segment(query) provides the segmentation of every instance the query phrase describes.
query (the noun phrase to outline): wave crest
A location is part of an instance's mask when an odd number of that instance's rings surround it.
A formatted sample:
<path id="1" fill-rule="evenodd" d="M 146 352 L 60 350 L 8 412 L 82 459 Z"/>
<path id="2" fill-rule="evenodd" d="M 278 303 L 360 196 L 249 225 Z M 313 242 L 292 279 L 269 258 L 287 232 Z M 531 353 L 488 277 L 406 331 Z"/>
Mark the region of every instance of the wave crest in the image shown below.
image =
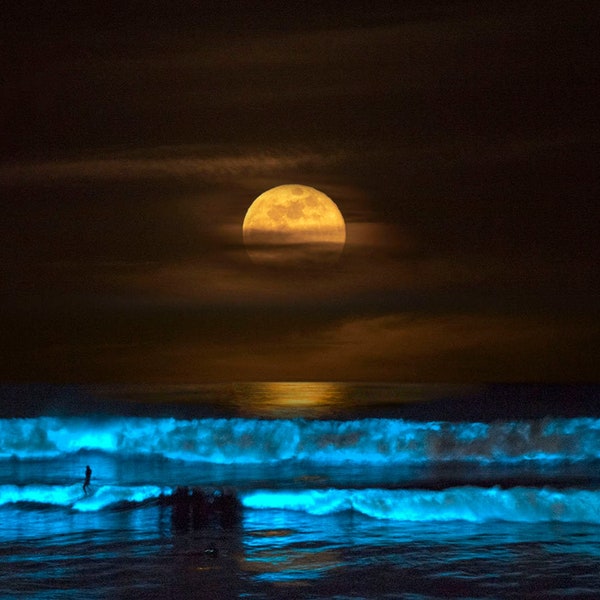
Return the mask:
<path id="1" fill-rule="evenodd" d="M 91 512 L 101 510 L 111 506 L 125 503 L 138 504 L 172 493 L 170 489 L 152 485 L 138 486 L 114 486 L 110 485 L 100 486 L 91 495 L 84 495 L 80 484 L 67 486 L 32 484 L 27 486 L 5 485 L 0 485 L 0 506 L 7 504 L 24 503 L 47 506 L 68 507 L 81 512 Z"/>
<path id="2" fill-rule="evenodd" d="M 87 450 L 127 454 L 156 454 L 167 458 L 221 464 L 255 464 L 294 460 L 328 464 L 354 463 L 361 464 L 421 464 L 451 461 L 504 462 L 547 460 L 578 461 L 594 460 L 600 457 L 600 420 L 588 418 L 482 423 L 412 422 L 399 419 L 366 419 L 350 421 L 274 420 L 248 419 L 200 419 L 192 420 L 136 418 L 93 419 L 40 417 L 33 419 L 0 419 L 0 456 L 24 458 L 51 457 Z"/>
<path id="3" fill-rule="evenodd" d="M 248 510 L 269 510 L 300 511 L 315 515 L 330 515 L 351 510 L 371 518 L 415 522 L 436 522 L 461 520 L 473 522 L 501 521 L 514 522 L 577 522 L 600 523 L 600 491 L 575 489 L 557 490 L 550 488 L 517 487 L 506 489 L 498 487 L 485 488 L 473 486 L 461 486 L 438 491 L 398 489 L 316 489 L 294 490 L 262 490 L 248 491 L 240 495 L 242 506 Z M 16 503 L 29 504 L 33 507 L 62 507 L 81 512 L 93 512 L 124 505 L 133 507 L 173 495 L 173 488 L 150 485 L 134 486 L 121 486 L 107 485 L 98 487 L 92 495 L 84 497 L 80 484 L 68 486 L 48 485 L 0 485 L 0 506 Z"/>
<path id="4" fill-rule="evenodd" d="M 302 511 L 316 515 L 323 515 L 352 510 L 377 519 L 387 519 L 399 521 L 429 522 L 463 520 L 473 522 L 499 521 L 520 522 L 579 522 L 600 523 L 600 491 L 577 490 L 573 489 L 559 491 L 547 488 L 533 488 L 519 487 L 507 489 L 465 486 L 438 491 L 416 490 L 384 490 L 380 489 L 348 490 L 258 491 L 246 494 L 242 500 L 244 507 L 255 509 L 272 509 Z"/>

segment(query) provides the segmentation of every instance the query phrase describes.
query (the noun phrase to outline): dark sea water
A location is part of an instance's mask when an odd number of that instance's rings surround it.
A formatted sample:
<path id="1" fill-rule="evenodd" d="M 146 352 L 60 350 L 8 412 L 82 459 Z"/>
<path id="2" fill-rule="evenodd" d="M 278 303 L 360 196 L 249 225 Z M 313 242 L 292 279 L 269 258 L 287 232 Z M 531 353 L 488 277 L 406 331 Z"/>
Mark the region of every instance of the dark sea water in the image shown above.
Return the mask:
<path id="1" fill-rule="evenodd" d="M 600 388 L 596 386 L 426 386 L 318 383 L 95 387 L 5 386 L 0 388 L 0 598 L 146 598 L 404 598 L 409 600 L 443 598 L 597 598 L 600 593 Z M 175 520 L 171 497 L 177 486 L 199 487 L 208 495 L 234 491 L 242 504 L 240 520 L 232 523 L 215 518 L 199 525 Z M 86 465 L 93 467 L 90 496 L 81 489 Z"/>

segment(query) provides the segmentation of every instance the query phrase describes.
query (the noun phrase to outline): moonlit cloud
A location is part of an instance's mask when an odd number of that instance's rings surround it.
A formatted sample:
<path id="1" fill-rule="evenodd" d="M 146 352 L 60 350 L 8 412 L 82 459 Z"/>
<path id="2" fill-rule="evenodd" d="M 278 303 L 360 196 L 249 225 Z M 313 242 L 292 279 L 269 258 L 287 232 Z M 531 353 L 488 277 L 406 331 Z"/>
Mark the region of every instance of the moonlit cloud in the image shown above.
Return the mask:
<path id="1" fill-rule="evenodd" d="M 312 152 L 300 152 L 286 154 L 268 153 L 260 153 L 220 156 L 203 156 L 188 149 L 183 149 L 184 155 L 176 156 L 182 153 L 182 149 L 174 148 L 162 148 L 145 157 L 119 156 L 22 164 L 8 164 L 0 165 L 0 180 L 9 183 L 39 181 L 57 181 L 73 179 L 101 180 L 106 179 L 116 181 L 133 180 L 147 180 L 169 178 L 188 178 L 218 182 L 237 177 L 242 178 L 264 173 L 274 173 L 315 165 L 322 166 L 334 164 L 342 159 L 342 154 L 333 152 L 325 154 Z M 159 153 L 163 156 L 151 156 Z"/>
<path id="2" fill-rule="evenodd" d="M 493 381 L 510 371 L 512 381 L 524 381 L 541 376 L 551 382 L 566 360 L 570 364 L 573 352 L 580 351 L 579 342 L 565 344 L 565 337 L 588 338 L 582 347 L 591 342 L 595 334 L 588 328 L 593 322 L 566 325 L 547 318 L 537 317 L 450 314 L 436 317 L 409 313 L 343 321 L 335 326 L 320 332 L 313 332 L 318 341 L 310 347 L 303 346 L 301 336 L 286 338 L 279 352 L 289 351 L 294 357 L 290 367 L 314 372 L 318 378 L 335 379 L 346 373 L 349 366 L 357 379 L 373 380 L 386 379 L 392 374 L 396 380 L 461 382 L 470 381 Z M 593 376 L 593 365 L 591 359 L 579 365 L 580 375 Z M 538 352 L 541 344 L 544 348 L 543 352 Z M 271 360 L 277 361 L 275 352 Z"/>
<path id="3" fill-rule="evenodd" d="M 593 322 L 561 323 L 550 318 L 475 314 L 421 315 L 413 313 L 391 314 L 370 318 L 353 318 L 337 320 L 326 325 L 311 318 L 299 321 L 300 328 L 294 326 L 279 313 L 256 315 L 240 330 L 235 316 L 224 311 L 211 316 L 222 320 L 220 324 L 196 323 L 193 334 L 168 335 L 155 340 L 150 329 L 145 340 L 102 343 L 90 341 L 81 344 L 74 368 L 78 368 L 88 381 L 101 379 L 128 382 L 126 374 L 135 368 L 143 381 L 168 381 L 174 383 L 205 381 L 284 380 L 302 380 L 308 372 L 313 380 L 326 380 L 351 379 L 369 381 L 386 380 L 457 383 L 505 380 L 510 381 L 555 380 L 556 373 L 570 365 L 575 380 L 593 377 L 595 369 L 592 356 L 574 365 L 574 356 L 594 341 Z M 58 365 L 73 349 L 57 344 L 47 350 L 43 360 Z"/>

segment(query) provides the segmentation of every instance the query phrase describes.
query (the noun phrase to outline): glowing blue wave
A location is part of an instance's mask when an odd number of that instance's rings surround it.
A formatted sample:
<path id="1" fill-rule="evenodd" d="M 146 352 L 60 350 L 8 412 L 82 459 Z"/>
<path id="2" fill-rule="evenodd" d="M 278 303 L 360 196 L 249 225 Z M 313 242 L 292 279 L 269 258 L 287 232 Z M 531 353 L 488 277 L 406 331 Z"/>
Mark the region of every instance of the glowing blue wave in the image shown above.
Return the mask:
<path id="1" fill-rule="evenodd" d="M 576 489 L 558 491 L 547 488 L 533 488 L 519 487 L 507 489 L 465 486 L 438 491 L 414 490 L 384 490 L 378 489 L 350 490 L 258 491 L 244 495 L 243 502 L 245 507 L 255 509 L 273 509 L 303 511 L 317 516 L 351 510 L 374 518 L 416 522 L 464 520 L 474 522 L 497 521 L 524 522 L 546 522 L 551 521 L 600 523 L 600 491 L 574 490 Z"/>
<path id="2" fill-rule="evenodd" d="M 92 450 L 110 453 L 159 455 L 167 458 L 222 464 L 255 464 L 294 460 L 326 464 L 354 463 L 359 464 L 424 464 L 448 461 L 511 462 L 543 460 L 582 461 L 600 458 L 600 420 L 588 418 L 482 423 L 412 422 L 399 419 L 368 419 L 349 421 L 230 419 L 203 419 L 191 420 L 140 418 L 93 419 L 40 417 L 32 419 L 0 419 L 0 457 L 16 457 L 20 458 L 53 457 L 85 450 Z"/>
<path id="3" fill-rule="evenodd" d="M 94 490 L 93 494 L 88 496 L 84 495 L 81 484 L 67 486 L 34 484 L 25 486 L 5 485 L 0 485 L 0 506 L 15 503 L 26 503 L 49 506 L 68 507 L 81 512 L 89 512 L 101 510 L 108 507 L 125 503 L 138 504 L 154 499 L 158 499 L 161 495 L 170 495 L 171 489 L 152 485 L 138 486 L 101 486 Z"/>
<path id="4" fill-rule="evenodd" d="M 328 515 L 351 510 L 372 518 L 400 521 L 429 522 L 462 520 L 474 522 L 498 521 L 519 522 L 577 522 L 600 523 L 600 490 L 560 489 L 519 487 L 507 489 L 464 486 L 439 491 L 417 490 L 351 489 L 257 490 L 243 493 L 240 499 L 245 509 L 266 510 L 302 511 L 314 515 Z M 24 486 L 0 485 L 0 506 L 15 503 L 23 503 L 38 506 L 63 507 L 82 512 L 92 512 L 126 504 L 132 507 L 170 495 L 173 489 L 151 485 L 139 486 L 101 486 L 90 496 L 84 496 L 80 484 L 68 486 L 46 485 L 30 485 Z"/>

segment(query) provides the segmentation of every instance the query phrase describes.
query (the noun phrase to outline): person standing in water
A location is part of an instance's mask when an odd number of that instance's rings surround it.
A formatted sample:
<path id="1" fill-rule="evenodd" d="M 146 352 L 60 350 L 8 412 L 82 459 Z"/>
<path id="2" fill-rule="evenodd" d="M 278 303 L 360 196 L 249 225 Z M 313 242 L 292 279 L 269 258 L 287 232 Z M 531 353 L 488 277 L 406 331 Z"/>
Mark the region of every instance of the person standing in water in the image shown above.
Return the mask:
<path id="1" fill-rule="evenodd" d="M 85 475 L 85 479 L 83 485 L 83 490 L 85 495 L 89 494 L 88 493 L 88 488 L 90 484 L 90 482 L 92 471 L 88 464 L 86 467 Z"/>

